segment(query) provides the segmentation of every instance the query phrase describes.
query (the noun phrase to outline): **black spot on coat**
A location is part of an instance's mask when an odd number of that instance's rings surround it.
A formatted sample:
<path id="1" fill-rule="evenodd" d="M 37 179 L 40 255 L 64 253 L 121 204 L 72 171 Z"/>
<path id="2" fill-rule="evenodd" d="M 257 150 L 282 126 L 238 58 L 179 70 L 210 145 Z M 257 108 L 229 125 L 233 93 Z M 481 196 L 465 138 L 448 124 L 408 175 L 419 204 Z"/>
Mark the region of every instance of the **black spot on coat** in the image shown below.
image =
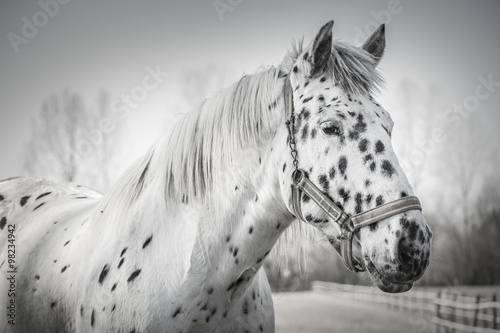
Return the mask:
<path id="1" fill-rule="evenodd" d="M 366 131 L 367 124 L 364 122 L 364 118 L 362 114 L 359 114 L 357 117 L 357 122 L 354 127 L 354 130 L 357 132 L 362 133 Z"/>
<path id="2" fill-rule="evenodd" d="M 332 181 L 335 178 L 336 170 L 334 166 L 332 166 L 329 172 L 329 176 Z"/>
<path id="3" fill-rule="evenodd" d="M 143 249 L 149 245 L 152 240 L 153 236 L 154 235 L 152 235 L 148 237 L 143 244 L 142 249 Z"/>
<path id="4" fill-rule="evenodd" d="M 308 130 L 308 124 L 305 124 L 305 126 L 303 128 L 301 136 L 302 141 L 305 141 L 307 138 L 309 128 Z"/>
<path id="5" fill-rule="evenodd" d="M 366 197 L 366 203 L 369 204 L 370 204 L 371 201 L 373 197 L 371 194 L 368 194 Z"/>
<path id="6" fill-rule="evenodd" d="M 39 208 L 45 204 L 46 203 L 42 203 L 40 204 L 33 209 L 33 211 L 37 210 Z"/>
<path id="7" fill-rule="evenodd" d="M 314 139 L 316 135 L 317 131 L 314 127 L 311 131 L 311 138 Z"/>
<path id="8" fill-rule="evenodd" d="M 361 213 L 362 209 L 362 205 L 363 201 L 362 198 L 362 194 L 358 192 L 355 197 L 356 206 L 355 207 L 355 211 L 357 214 Z"/>
<path id="9" fill-rule="evenodd" d="M 106 277 L 108 273 L 110 268 L 108 264 L 105 264 L 100 274 L 99 279 L 99 284 L 103 285 L 102 284 Z"/>
<path id="10" fill-rule="evenodd" d="M 3 230 L 7 222 L 7 221 L 6 217 L 2 217 L 0 221 L 0 230 Z"/>
<path id="11" fill-rule="evenodd" d="M 344 202 L 344 205 L 348 200 L 349 202 L 350 196 L 350 191 L 346 191 L 344 188 L 340 188 L 338 191 L 339 196 L 340 195 Z"/>
<path id="12" fill-rule="evenodd" d="M 141 272 L 141 269 L 138 269 L 136 270 L 131 274 L 127 280 L 127 283 L 129 283 L 133 281 L 138 277 Z"/>
<path id="13" fill-rule="evenodd" d="M 177 307 L 172 315 L 172 318 L 174 318 L 181 313 L 182 309 L 182 307 L 180 306 L 178 307 Z"/>
<path id="14" fill-rule="evenodd" d="M 53 192 L 47 192 L 45 193 L 44 193 L 38 196 L 35 200 L 39 200 L 40 198 L 44 198 L 43 197 L 48 195 L 52 193 Z"/>
<path id="15" fill-rule="evenodd" d="M 365 152 L 367 149 L 369 141 L 365 138 L 360 141 L 358 146 L 360 151 L 363 152 Z"/>
<path id="16" fill-rule="evenodd" d="M 385 150 L 385 146 L 379 139 L 375 144 L 375 152 L 378 154 L 383 153 Z"/>
<path id="17" fill-rule="evenodd" d="M 390 179 L 395 172 L 395 170 L 391 163 L 387 160 L 384 160 L 381 165 L 382 173 L 383 175 L 389 177 Z"/>
<path id="18" fill-rule="evenodd" d="M 355 131 L 349 131 L 349 139 L 354 140 L 358 140 L 359 138 L 359 132 L 354 130 Z"/>
<path id="19" fill-rule="evenodd" d="M 320 184 L 323 188 L 325 192 L 328 192 L 329 188 L 329 181 L 326 175 L 324 173 L 323 175 L 319 175 L 318 180 Z"/>
<path id="20" fill-rule="evenodd" d="M 347 158 L 345 156 L 341 156 L 338 163 L 338 167 L 341 174 L 344 175 L 347 168 Z"/>
<path id="21" fill-rule="evenodd" d="M 305 108 L 303 108 L 301 112 L 302 115 L 304 120 L 308 120 L 309 116 L 310 118 L 310 114 L 309 110 L 308 110 Z"/>
<path id="22" fill-rule="evenodd" d="M 21 198 L 20 203 L 21 206 L 24 206 L 30 197 L 31 196 L 25 196 Z"/>

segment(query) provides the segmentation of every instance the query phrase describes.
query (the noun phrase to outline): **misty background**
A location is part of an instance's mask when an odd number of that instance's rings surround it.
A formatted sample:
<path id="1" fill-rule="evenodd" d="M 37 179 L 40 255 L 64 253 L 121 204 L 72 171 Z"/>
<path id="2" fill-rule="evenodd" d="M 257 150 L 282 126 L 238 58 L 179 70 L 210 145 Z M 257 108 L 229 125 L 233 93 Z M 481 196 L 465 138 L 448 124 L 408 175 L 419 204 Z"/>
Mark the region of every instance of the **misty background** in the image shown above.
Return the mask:
<path id="1" fill-rule="evenodd" d="M 386 80 L 386 87 L 376 98 L 391 114 L 395 122 L 393 145 L 424 208 L 424 212 L 435 235 L 433 261 L 421 285 L 447 285 L 500 284 L 500 153 L 498 148 L 500 111 L 500 3 L 496 1 L 319 1 L 252 1 L 248 0 L 184 1 L 120 1 L 42 0 L 0 3 L 0 179 L 16 176 L 33 176 L 81 183 L 105 192 L 128 166 L 171 128 L 172 124 L 198 101 L 263 66 L 279 64 L 294 40 L 302 38 L 309 43 L 319 28 L 330 19 L 335 19 L 334 37 L 358 45 L 381 23 L 386 23 L 387 47 L 380 68 Z M 319 241 L 303 247 L 307 265 L 292 258 L 286 267 L 280 267 L 271 260 L 266 265 L 274 291 L 306 289 L 312 280 L 367 284 L 367 278 L 347 271 L 331 248 Z"/>

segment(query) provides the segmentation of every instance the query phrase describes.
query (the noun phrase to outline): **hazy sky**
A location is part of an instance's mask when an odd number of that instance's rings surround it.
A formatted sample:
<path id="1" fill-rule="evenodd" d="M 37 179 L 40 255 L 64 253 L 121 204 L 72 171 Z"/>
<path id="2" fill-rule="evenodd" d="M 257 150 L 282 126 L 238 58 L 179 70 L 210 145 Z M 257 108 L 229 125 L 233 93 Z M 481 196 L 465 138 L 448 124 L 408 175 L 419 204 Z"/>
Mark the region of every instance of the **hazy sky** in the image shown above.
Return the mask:
<path id="1" fill-rule="evenodd" d="M 117 98 L 142 82 L 149 66 L 170 74 L 130 115 L 133 125 L 130 134 L 136 155 L 160 135 L 161 124 L 177 112 L 176 79 L 188 68 L 200 68 L 210 63 L 226 67 L 238 74 L 255 72 L 261 65 L 276 65 L 281 61 L 292 40 L 303 36 L 308 44 L 320 27 L 330 19 L 335 19 L 334 36 L 349 42 L 359 41 L 359 31 L 368 31 L 380 22 L 387 22 L 387 49 L 381 65 L 388 86 L 382 95 L 383 104 L 395 117 L 404 110 L 394 109 L 397 89 L 403 79 L 409 78 L 423 88 L 438 87 L 443 93 L 446 108 L 463 101 L 467 96 L 474 95 L 479 75 L 500 83 L 500 1 L 392 1 L 295 1 L 243 0 L 191 1 L 73 0 L 59 6 L 56 13 L 43 22 L 42 6 L 36 1 L 2 1 L 0 7 L 0 179 L 22 174 L 23 148 L 29 137 L 31 118 L 40 111 L 42 101 L 52 93 L 68 89 L 83 94 L 91 104 L 100 89 L 106 90 Z M 484 130 L 494 142 L 499 142 L 500 91 L 493 91 L 489 97 L 482 101 L 471 117 L 484 119 Z M 8 36 L 23 36 L 23 24 L 42 19 L 38 32 L 19 45 L 17 54 Z M 215 4 L 237 4 L 223 13 L 217 12 Z M 39 0 L 47 4 L 51 0 Z"/>

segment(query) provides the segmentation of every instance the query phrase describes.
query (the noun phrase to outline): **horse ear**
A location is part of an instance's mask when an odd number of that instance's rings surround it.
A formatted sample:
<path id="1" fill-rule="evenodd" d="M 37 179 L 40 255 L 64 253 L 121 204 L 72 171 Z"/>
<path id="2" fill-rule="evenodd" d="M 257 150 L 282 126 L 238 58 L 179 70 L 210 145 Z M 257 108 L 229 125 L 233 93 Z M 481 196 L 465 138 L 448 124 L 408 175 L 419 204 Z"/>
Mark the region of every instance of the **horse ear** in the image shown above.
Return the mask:
<path id="1" fill-rule="evenodd" d="M 332 28 L 335 21 L 331 20 L 322 27 L 317 34 L 313 43 L 311 54 L 312 56 L 311 60 L 312 66 L 311 76 L 318 72 L 323 71 L 331 54 L 332 42 Z"/>
<path id="2" fill-rule="evenodd" d="M 385 48 L 386 44 L 385 39 L 385 24 L 381 24 L 377 29 L 365 42 L 362 47 L 362 48 L 373 56 L 375 60 L 375 66 L 379 63 L 383 55 Z"/>

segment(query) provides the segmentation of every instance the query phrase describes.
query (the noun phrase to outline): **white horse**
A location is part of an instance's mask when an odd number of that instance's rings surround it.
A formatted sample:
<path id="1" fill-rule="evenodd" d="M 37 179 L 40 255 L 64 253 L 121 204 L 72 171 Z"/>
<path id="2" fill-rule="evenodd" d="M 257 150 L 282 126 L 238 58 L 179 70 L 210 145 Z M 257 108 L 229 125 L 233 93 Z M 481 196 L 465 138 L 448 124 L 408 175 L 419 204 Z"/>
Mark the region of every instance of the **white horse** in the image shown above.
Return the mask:
<path id="1" fill-rule="evenodd" d="M 0 324 L 1 332 L 274 332 L 274 315 L 270 288 L 262 264 L 285 229 L 307 222 L 320 229 L 331 244 L 342 253 L 348 267 L 356 271 L 367 269 L 376 286 L 387 292 L 405 292 L 422 276 L 429 262 L 432 234 L 392 149 L 390 139 L 393 124 L 389 115 L 371 96 L 381 80 L 376 68 L 385 48 L 384 26 L 380 27 L 360 48 L 332 40 L 333 21 L 323 26 L 309 47 L 295 46 L 281 64 L 244 77 L 225 90 L 208 99 L 182 119 L 169 134 L 128 170 L 109 193 L 103 196 L 90 190 L 31 178 L 10 179 L 0 182 L 0 300 L 2 310 Z"/>

